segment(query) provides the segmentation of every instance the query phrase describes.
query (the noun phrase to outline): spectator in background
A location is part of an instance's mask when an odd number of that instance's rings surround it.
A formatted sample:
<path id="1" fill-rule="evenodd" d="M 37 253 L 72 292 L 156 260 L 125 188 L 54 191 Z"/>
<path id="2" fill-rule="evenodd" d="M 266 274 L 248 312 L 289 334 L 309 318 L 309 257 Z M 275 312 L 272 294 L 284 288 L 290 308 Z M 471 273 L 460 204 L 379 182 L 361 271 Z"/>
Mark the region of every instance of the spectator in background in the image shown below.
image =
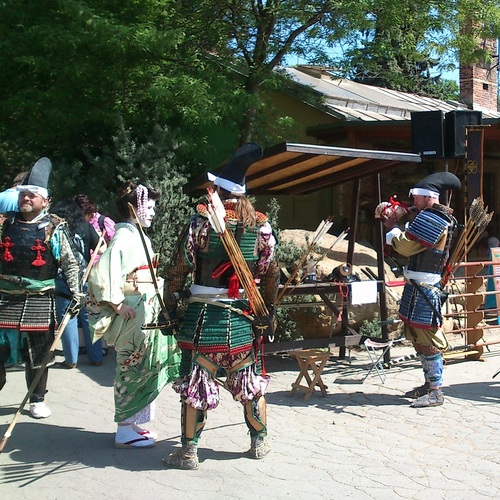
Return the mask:
<path id="1" fill-rule="evenodd" d="M 493 293 L 486 295 L 484 307 L 485 311 L 491 310 L 490 312 L 496 315 L 498 324 L 500 324 L 500 312 L 498 311 L 497 300 L 497 295 Z M 494 292 L 496 289 L 495 282 L 497 278 L 492 276 L 495 274 L 495 266 L 490 265 L 486 267 L 486 274 L 491 276 L 487 278 L 486 292 Z M 487 238 L 486 244 L 487 242 L 488 259 L 495 261 L 492 249 L 500 247 L 500 242 L 498 238 L 494 236 L 491 236 Z"/>
<path id="2" fill-rule="evenodd" d="M 73 199 L 79 206 L 83 212 L 85 218 L 95 229 L 99 236 L 105 231 L 104 239 L 108 245 L 115 233 L 115 222 L 109 217 L 103 215 L 98 212 L 97 207 L 91 199 L 86 194 L 76 194 Z"/>
<path id="3" fill-rule="evenodd" d="M 82 194 L 78 194 L 73 197 L 74 201 L 78 204 L 84 215 L 86 221 L 88 221 L 94 228 L 100 237 L 104 233 L 104 240 L 108 246 L 115 233 L 115 221 L 109 217 L 103 215 L 99 213 L 95 204 L 88 195 Z M 106 341 L 102 338 L 103 353 L 105 357 L 108 353 L 108 347 Z M 100 256 L 98 255 L 95 260 L 95 263 L 99 262 Z M 81 349 L 85 352 L 85 347 Z"/>
<path id="4" fill-rule="evenodd" d="M 19 211 L 18 205 L 19 195 L 19 190 L 17 190 L 17 186 L 21 185 L 29 173 L 25 171 L 18 174 L 14 179 L 11 187 L 4 191 L 0 193 L 0 214 L 5 214 L 9 212 L 15 212 Z"/>
<path id="5" fill-rule="evenodd" d="M 59 201 L 53 205 L 52 212 L 66 221 L 78 257 L 80 268 L 80 278 L 82 277 L 91 258 L 91 250 L 95 250 L 99 241 L 99 237 L 96 231 L 84 218 L 83 213 L 75 201 L 69 199 Z M 79 351 L 79 326 L 82 330 L 85 346 L 85 350 L 91 365 L 101 366 L 103 358 L 103 351 L 101 339 L 92 344 L 86 307 L 82 307 L 78 315 L 70 320 L 61 338 L 65 360 L 60 366 L 68 369 L 75 368 L 77 364 Z M 63 270 L 59 268 L 56 280 L 56 302 L 58 319 L 60 322 L 71 298 Z M 105 243 L 98 250 L 100 254 L 107 248 Z M 83 293 L 88 292 L 86 283 L 83 287 Z"/>

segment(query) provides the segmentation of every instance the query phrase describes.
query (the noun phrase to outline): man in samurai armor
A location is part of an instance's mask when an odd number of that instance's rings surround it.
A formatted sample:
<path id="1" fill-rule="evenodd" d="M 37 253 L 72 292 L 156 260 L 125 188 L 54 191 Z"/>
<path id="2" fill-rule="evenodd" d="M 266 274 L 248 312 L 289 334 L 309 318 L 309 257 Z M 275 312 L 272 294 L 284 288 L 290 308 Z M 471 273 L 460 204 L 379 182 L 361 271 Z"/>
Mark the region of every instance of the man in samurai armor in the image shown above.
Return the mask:
<path id="1" fill-rule="evenodd" d="M 449 257 L 450 247 L 457 224 L 451 208 L 439 203 L 440 195 L 444 195 L 446 191 L 461 189 L 461 182 L 453 173 L 441 172 L 430 175 L 419 182 L 410 191 L 417 214 L 406 226 L 404 232 L 398 225 L 398 212 L 389 210 L 382 210 L 379 216 L 383 223 L 389 230 L 386 234 L 386 243 L 401 255 L 409 258 L 408 263 L 404 270 L 405 284 L 399 308 L 399 317 L 404 322 L 406 338 L 412 342 L 422 364 L 425 380 L 422 386 L 407 392 L 404 396 L 414 399 L 411 406 L 415 408 L 430 407 L 442 405 L 444 401 L 442 391 L 444 362 L 442 353 L 448 348 L 448 342 L 442 328 L 442 318 L 441 311 L 443 294 L 441 278 Z"/>
<path id="2" fill-rule="evenodd" d="M 181 396 L 182 447 L 163 460 L 167 466 L 183 469 L 198 469 L 197 445 L 206 419 L 207 410 L 216 408 L 219 402 L 219 378 L 221 372 L 226 375 L 224 386 L 244 407 L 244 418 L 250 434 L 251 446 L 247 453 L 251 458 L 262 459 L 270 450 L 267 437 L 265 393 L 269 382 L 262 365 L 262 340 L 258 325 L 267 324 L 271 330 L 274 324 L 273 304 L 276 298 L 279 284 L 279 268 L 276 255 L 277 239 L 266 215 L 256 211 L 246 195 L 245 177 L 247 169 L 262 157 L 262 148 L 254 143 L 246 143 L 234 153 L 219 176 L 207 174 L 224 205 L 226 230 L 231 230 L 254 279 L 260 282 L 259 289 L 270 316 L 250 319 L 252 301 L 245 295 L 219 233 L 211 227 L 206 205 L 201 203 L 197 207 L 197 213 L 192 217 L 168 268 L 165 301 L 174 318 L 176 313 L 175 294 L 183 290 L 187 277 L 191 275 L 188 304 L 177 336 L 178 344 L 182 351 L 180 378 L 174 384 L 174 390 Z"/>
<path id="3" fill-rule="evenodd" d="M 19 194 L 19 212 L 10 212 L 3 224 L 0 245 L 0 390 L 6 382 L 5 362 L 12 364 L 24 362 L 27 387 L 31 386 L 53 342 L 56 322 L 55 295 L 55 280 L 59 266 L 63 270 L 72 294 L 75 314 L 82 299 L 80 291 L 79 266 L 69 235 L 61 219 L 48 214 L 49 196 L 47 186 L 52 164 L 47 158 L 42 158 L 35 163 L 23 184 L 17 187 Z M 35 418 L 48 418 L 51 413 L 44 400 L 47 391 L 48 365 L 54 364 L 54 358 L 46 365 L 30 396 L 30 414 Z"/>

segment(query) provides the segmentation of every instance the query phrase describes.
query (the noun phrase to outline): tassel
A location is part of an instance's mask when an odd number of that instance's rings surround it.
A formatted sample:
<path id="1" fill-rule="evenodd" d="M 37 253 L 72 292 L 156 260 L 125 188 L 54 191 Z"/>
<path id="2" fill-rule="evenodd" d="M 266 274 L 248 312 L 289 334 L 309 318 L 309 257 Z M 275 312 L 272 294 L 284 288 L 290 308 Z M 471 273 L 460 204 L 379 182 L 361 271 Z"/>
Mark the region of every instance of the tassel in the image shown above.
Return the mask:
<path id="1" fill-rule="evenodd" d="M 10 237 L 6 237 L 4 241 L 5 242 L 0 242 L 0 248 L 1 246 L 4 250 L 3 254 L 1 258 L 4 262 L 10 262 L 14 260 L 14 258 L 10 252 L 9 248 L 14 246 L 14 245 L 11 241 Z"/>
<path id="2" fill-rule="evenodd" d="M 239 299 L 239 280 L 235 272 L 229 279 L 227 297 L 233 299 Z"/>
<path id="3" fill-rule="evenodd" d="M 262 337 L 261 340 L 261 354 L 260 352 L 261 358 L 261 369 L 262 375 L 263 377 L 267 377 L 267 372 L 265 368 L 264 359 L 265 359 L 265 355 L 264 342 Z"/>
<path id="4" fill-rule="evenodd" d="M 37 245 L 31 246 L 31 250 L 33 250 L 37 252 L 37 254 L 35 260 L 31 263 L 33 266 L 40 267 L 47 263 L 46 262 L 43 258 L 42 253 L 42 251 L 46 251 L 46 247 L 43 246 L 40 239 L 36 239 L 36 244 Z"/>

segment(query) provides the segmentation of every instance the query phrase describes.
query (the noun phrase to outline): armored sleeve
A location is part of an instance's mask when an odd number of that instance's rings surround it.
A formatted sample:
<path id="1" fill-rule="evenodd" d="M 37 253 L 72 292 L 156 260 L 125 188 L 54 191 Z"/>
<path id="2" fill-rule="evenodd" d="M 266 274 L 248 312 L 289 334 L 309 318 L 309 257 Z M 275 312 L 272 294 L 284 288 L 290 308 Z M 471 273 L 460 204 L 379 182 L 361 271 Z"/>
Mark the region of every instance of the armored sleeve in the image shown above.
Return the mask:
<path id="1" fill-rule="evenodd" d="M 257 273 L 260 277 L 260 291 L 266 306 L 270 306 L 274 304 L 277 295 L 279 283 L 280 272 L 277 255 L 277 250 L 278 244 L 277 237 L 268 222 L 261 227 L 258 242 L 258 252 Z"/>
<path id="2" fill-rule="evenodd" d="M 70 291 L 74 294 L 80 294 L 81 292 L 80 269 L 73 245 L 72 244 L 67 228 L 61 225 L 56 230 L 57 236 L 59 240 L 60 249 L 59 264 L 60 267 L 63 271 Z"/>
<path id="3" fill-rule="evenodd" d="M 269 265 L 266 273 L 262 276 L 260 284 L 260 290 L 263 300 L 267 307 L 274 305 L 277 296 L 279 284 L 280 272 L 278 262 L 276 257 Z"/>
<path id="4" fill-rule="evenodd" d="M 174 309 L 176 305 L 176 300 L 171 296 L 175 293 L 183 290 L 188 276 L 190 274 L 192 267 L 184 255 L 184 247 L 186 242 L 187 234 L 189 230 L 189 226 L 187 225 L 179 239 L 174 252 L 166 269 L 166 278 L 164 288 L 164 300 L 166 307 L 170 310 Z"/>

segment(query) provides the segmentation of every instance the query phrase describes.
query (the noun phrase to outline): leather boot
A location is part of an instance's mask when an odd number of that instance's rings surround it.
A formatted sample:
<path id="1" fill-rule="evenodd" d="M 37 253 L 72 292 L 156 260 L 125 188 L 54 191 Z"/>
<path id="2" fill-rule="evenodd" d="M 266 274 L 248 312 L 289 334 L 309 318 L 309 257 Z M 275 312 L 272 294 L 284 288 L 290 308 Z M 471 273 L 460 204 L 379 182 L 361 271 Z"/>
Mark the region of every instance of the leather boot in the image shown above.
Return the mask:
<path id="1" fill-rule="evenodd" d="M 251 439 L 251 446 L 248 452 L 251 458 L 257 459 L 261 459 L 265 457 L 269 453 L 271 449 L 266 437 L 264 436 L 252 436 Z"/>
<path id="2" fill-rule="evenodd" d="M 433 388 L 435 389 L 430 389 L 428 393 L 420 397 L 413 402 L 410 406 L 414 408 L 418 408 L 433 407 L 443 405 L 444 399 L 442 392 L 440 388 Z"/>
<path id="3" fill-rule="evenodd" d="M 199 464 L 197 453 L 197 445 L 193 444 L 187 444 L 182 446 L 182 448 L 169 455 L 167 458 L 163 459 L 164 464 L 170 467 L 186 470 L 194 470 L 198 468 Z"/>
<path id="4" fill-rule="evenodd" d="M 416 399 L 428 393 L 428 392 L 430 388 L 430 384 L 427 380 L 423 385 L 406 392 L 403 397 L 407 398 Z"/>

